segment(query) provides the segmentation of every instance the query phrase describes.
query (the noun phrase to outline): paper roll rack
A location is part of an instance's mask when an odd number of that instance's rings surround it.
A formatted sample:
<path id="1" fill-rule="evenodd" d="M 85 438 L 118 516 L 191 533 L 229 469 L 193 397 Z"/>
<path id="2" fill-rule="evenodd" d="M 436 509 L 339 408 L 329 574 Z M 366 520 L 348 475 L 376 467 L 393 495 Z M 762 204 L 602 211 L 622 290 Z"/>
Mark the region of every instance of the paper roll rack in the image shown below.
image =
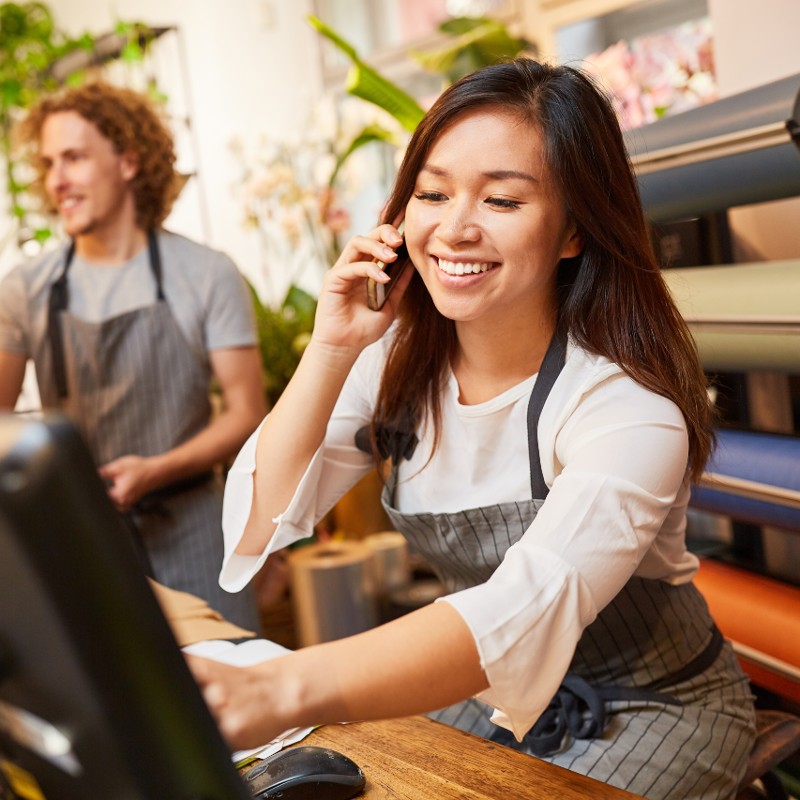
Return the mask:
<path id="1" fill-rule="evenodd" d="M 672 221 L 742 205 L 800 195 L 800 73 L 627 132 L 625 138 L 630 158 L 638 177 L 643 202 L 649 217 L 656 222 Z"/>

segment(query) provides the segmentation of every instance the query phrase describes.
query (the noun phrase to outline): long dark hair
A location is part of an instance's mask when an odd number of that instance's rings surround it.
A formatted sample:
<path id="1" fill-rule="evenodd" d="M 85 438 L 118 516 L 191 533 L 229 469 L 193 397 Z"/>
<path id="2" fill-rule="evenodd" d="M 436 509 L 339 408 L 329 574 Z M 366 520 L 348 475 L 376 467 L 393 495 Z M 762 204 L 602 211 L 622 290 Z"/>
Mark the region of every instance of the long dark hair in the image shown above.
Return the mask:
<path id="1" fill-rule="evenodd" d="M 690 474 L 696 480 L 702 472 L 712 444 L 711 415 L 704 374 L 691 335 L 670 296 L 652 249 L 638 190 L 616 116 L 607 97 L 584 72 L 566 65 L 552 66 L 524 58 L 484 68 L 451 85 L 438 99 L 413 134 L 383 216 L 389 222 L 402 214 L 411 196 L 418 175 L 435 141 L 463 115 L 482 107 L 497 107 L 514 112 L 542 133 L 546 166 L 584 243 L 580 256 L 562 260 L 558 270 L 559 324 L 583 349 L 610 359 L 643 386 L 672 400 L 682 411 L 688 428 Z M 397 330 L 384 371 L 373 421 L 373 431 L 386 430 L 409 418 L 417 426 L 429 413 L 437 442 L 441 419 L 440 391 L 457 347 L 455 324 L 437 311 L 419 275 L 415 274 L 399 309 Z"/>

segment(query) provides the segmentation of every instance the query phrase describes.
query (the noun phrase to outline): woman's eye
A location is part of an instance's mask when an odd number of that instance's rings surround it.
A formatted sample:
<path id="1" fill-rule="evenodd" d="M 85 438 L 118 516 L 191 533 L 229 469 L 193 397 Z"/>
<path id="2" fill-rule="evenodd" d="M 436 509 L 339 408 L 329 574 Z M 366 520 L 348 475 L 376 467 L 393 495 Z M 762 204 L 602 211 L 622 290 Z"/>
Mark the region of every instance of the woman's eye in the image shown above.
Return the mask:
<path id="1" fill-rule="evenodd" d="M 447 199 L 444 194 L 437 192 L 421 192 L 415 194 L 415 198 L 422 201 L 435 202 L 440 202 Z"/>
<path id="2" fill-rule="evenodd" d="M 484 202 L 502 208 L 507 208 L 511 209 L 518 208 L 522 205 L 520 202 L 506 198 L 490 197 Z"/>

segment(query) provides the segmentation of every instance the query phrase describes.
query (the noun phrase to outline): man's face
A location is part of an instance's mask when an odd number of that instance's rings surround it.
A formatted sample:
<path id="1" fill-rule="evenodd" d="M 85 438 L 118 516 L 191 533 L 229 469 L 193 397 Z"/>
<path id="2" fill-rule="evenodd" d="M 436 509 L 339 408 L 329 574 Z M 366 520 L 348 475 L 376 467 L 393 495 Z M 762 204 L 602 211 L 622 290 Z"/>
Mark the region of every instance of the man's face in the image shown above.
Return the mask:
<path id="1" fill-rule="evenodd" d="M 133 198 L 129 183 L 136 173 L 136 166 L 128 155 L 117 153 L 110 140 L 103 136 L 94 124 L 74 111 L 64 111 L 49 115 L 42 126 L 40 142 L 40 158 L 45 174 L 44 185 L 48 197 L 62 219 L 65 232 L 72 237 L 111 234 L 135 220 Z"/>

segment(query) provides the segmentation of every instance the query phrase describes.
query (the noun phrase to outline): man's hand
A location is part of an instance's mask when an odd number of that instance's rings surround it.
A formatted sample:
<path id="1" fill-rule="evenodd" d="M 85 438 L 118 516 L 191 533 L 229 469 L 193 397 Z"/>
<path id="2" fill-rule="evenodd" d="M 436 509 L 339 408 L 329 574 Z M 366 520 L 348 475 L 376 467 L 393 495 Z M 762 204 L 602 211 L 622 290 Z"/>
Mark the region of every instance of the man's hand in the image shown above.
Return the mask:
<path id="1" fill-rule="evenodd" d="M 100 467 L 98 471 L 101 477 L 106 482 L 109 495 L 120 512 L 125 512 L 142 497 L 154 488 L 152 484 L 152 470 L 150 466 L 149 459 L 134 455 L 127 455 L 116 459 Z"/>

